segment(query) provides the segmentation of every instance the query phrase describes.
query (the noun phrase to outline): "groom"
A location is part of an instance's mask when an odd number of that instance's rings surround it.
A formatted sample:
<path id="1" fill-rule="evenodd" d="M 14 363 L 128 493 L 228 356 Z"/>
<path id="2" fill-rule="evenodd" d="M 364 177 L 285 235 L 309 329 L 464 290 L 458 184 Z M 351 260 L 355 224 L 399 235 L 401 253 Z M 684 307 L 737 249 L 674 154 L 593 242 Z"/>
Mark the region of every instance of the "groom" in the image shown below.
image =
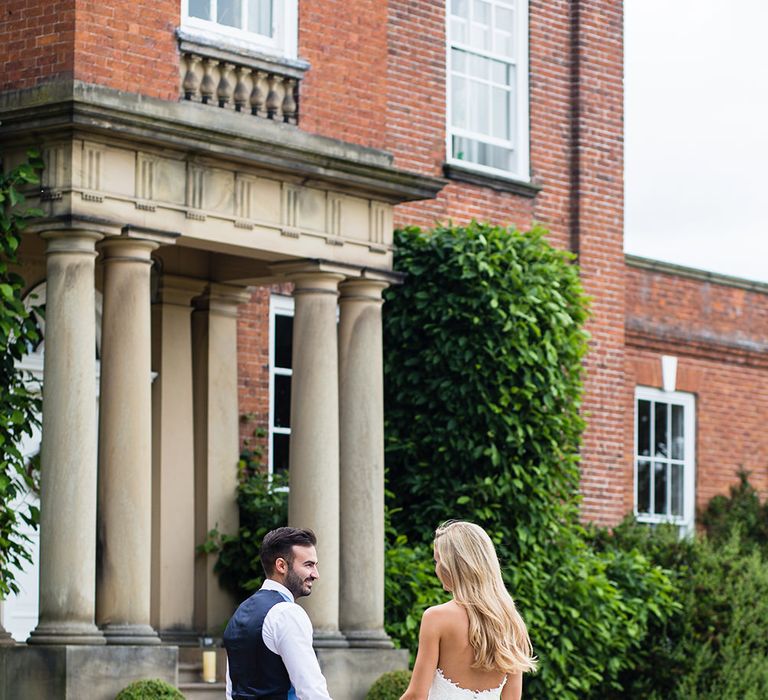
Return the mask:
<path id="1" fill-rule="evenodd" d="M 282 527 L 268 533 L 263 540 L 260 553 L 261 562 L 267 577 L 261 589 L 239 606 L 226 628 L 223 639 L 228 661 L 227 700 L 295 700 L 330 700 L 325 679 L 322 674 L 312 646 L 313 630 L 308 615 L 294 600 L 311 594 L 313 584 L 319 577 L 317 566 L 316 537 L 311 530 Z"/>

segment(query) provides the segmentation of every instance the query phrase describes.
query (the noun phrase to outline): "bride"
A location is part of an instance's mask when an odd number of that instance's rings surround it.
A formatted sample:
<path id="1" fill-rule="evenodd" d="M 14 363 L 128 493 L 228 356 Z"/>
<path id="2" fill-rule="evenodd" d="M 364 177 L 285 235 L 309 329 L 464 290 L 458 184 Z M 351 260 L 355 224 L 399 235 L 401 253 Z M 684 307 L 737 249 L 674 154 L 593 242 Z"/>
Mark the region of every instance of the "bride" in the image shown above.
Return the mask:
<path id="1" fill-rule="evenodd" d="M 426 609 L 421 622 L 418 651 L 410 684 L 400 700 L 519 700 L 522 693 L 522 674 L 535 669 L 536 661 L 525 625 L 503 583 L 498 558 L 490 538 L 480 526 L 461 521 L 449 521 L 436 530 L 434 545 L 436 573 L 444 588 L 453 594 L 453 601 Z"/>

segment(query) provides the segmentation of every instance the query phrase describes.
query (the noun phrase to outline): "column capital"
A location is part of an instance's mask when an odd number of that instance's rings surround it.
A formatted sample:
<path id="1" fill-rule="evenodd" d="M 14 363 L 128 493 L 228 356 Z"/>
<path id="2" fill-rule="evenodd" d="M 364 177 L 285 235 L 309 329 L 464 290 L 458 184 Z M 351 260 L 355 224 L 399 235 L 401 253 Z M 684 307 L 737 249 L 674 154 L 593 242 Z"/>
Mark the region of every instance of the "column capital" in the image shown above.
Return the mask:
<path id="1" fill-rule="evenodd" d="M 216 283 L 210 283 L 205 288 L 202 294 L 196 298 L 193 303 L 196 310 L 205 311 L 236 317 L 238 306 L 250 300 L 251 294 L 247 287 Z"/>
<path id="2" fill-rule="evenodd" d="M 158 280 L 157 301 L 163 304 L 168 304 L 178 306 L 189 307 L 193 299 L 201 295 L 205 290 L 208 283 L 206 280 L 166 274 L 161 274 Z"/>
<path id="3" fill-rule="evenodd" d="M 46 242 L 46 255 L 61 254 L 83 254 L 95 257 L 97 253 L 95 249 L 96 243 L 103 238 L 103 234 L 95 230 L 83 229 L 55 229 L 43 231 L 39 234 Z"/>
<path id="4" fill-rule="evenodd" d="M 353 278 L 344 280 L 339 286 L 340 296 L 339 302 L 342 303 L 349 301 L 367 301 L 377 303 L 383 303 L 382 292 L 390 285 L 389 281 L 378 279 Z"/>

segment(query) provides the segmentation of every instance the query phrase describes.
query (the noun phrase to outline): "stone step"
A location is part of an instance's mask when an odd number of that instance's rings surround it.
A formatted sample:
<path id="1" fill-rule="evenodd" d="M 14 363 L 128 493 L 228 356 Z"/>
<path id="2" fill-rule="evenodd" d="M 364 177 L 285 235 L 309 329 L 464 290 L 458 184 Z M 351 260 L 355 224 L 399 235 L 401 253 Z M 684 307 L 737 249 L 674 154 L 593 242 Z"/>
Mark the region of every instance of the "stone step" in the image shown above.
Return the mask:
<path id="1" fill-rule="evenodd" d="M 184 682 L 180 682 L 178 687 L 180 691 L 184 696 L 185 700 L 224 700 L 226 692 L 226 683 L 220 683 Z"/>
<path id="2" fill-rule="evenodd" d="M 197 683 L 201 681 L 202 671 L 202 664 L 195 662 L 180 662 L 178 664 L 178 683 Z"/>

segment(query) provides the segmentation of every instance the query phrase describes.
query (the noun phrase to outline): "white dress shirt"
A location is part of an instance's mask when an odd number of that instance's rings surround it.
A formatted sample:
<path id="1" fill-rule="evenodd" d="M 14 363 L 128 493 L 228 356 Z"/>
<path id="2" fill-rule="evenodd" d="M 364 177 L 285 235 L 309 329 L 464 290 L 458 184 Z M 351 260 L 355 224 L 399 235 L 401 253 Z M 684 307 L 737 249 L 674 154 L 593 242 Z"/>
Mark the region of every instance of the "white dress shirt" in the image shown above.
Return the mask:
<path id="1" fill-rule="evenodd" d="M 311 622 L 305 610 L 294 602 L 294 598 L 290 591 L 280 583 L 267 578 L 262 586 L 262 590 L 271 590 L 279 593 L 287 600 L 273 606 L 268 612 L 262 625 L 262 637 L 266 647 L 274 653 L 279 655 L 285 665 L 298 700 L 331 700 L 328 693 L 326 681 L 321 671 L 312 645 L 313 631 Z M 227 700 L 232 700 L 231 681 L 227 667 Z"/>

